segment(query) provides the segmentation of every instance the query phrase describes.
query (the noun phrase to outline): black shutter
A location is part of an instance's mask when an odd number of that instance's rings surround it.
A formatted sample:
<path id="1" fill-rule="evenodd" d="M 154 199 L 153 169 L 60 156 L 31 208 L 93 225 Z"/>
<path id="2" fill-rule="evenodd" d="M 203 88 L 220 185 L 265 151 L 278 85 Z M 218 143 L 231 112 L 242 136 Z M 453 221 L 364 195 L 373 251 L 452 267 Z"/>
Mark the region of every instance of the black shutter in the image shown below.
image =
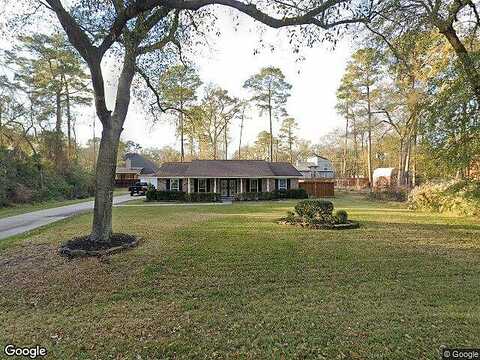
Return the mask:
<path id="1" fill-rule="evenodd" d="M 262 181 L 262 179 L 258 179 L 258 192 L 263 192 Z"/>
<path id="2" fill-rule="evenodd" d="M 184 179 L 179 179 L 179 191 L 183 191 L 183 186 L 182 188 L 183 180 Z"/>
<path id="3" fill-rule="evenodd" d="M 194 179 L 194 192 L 197 193 L 198 191 L 198 179 Z"/>
<path id="4" fill-rule="evenodd" d="M 207 185 L 207 192 L 210 193 L 211 191 L 211 179 L 206 179 Z"/>
<path id="5" fill-rule="evenodd" d="M 291 179 L 287 179 L 287 190 L 291 188 Z"/>
<path id="6" fill-rule="evenodd" d="M 170 189 L 170 179 L 166 179 L 166 191 L 169 191 Z"/>
<path id="7" fill-rule="evenodd" d="M 246 179 L 246 192 L 251 192 L 250 183 L 250 179 Z"/>
<path id="8" fill-rule="evenodd" d="M 279 180 L 277 179 L 275 179 L 275 190 L 278 190 L 279 182 Z"/>

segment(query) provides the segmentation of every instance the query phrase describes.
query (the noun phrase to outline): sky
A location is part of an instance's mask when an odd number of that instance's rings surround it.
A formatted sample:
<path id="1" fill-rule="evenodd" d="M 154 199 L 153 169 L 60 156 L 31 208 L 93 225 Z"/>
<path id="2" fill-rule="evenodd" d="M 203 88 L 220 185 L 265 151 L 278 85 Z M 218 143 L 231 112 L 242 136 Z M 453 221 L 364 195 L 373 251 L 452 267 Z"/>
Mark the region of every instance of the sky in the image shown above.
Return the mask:
<path id="1" fill-rule="evenodd" d="M 252 20 L 243 15 L 240 19 L 240 24 L 236 31 L 227 12 L 219 14 L 219 26 L 222 30 L 221 35 L 211 40 L 209 49 L 202 49 L 201 56 L 195 59 L 203 83 L 212 83 L 228 90 L 231 95 L 245 98 L 249 95 L 242 86 L 245 80 L 265 66 L 277 66 L 284 72 L 286 79 L 293 87 L 286 107 L 289 115 L 295 118 L 299 125 L 298 135 L 317 144 L 321 137 L 337 127 L 342 127 L 343 120 L 335 111 L 336 91 L 352 51 L 351 43 L 347 40 L 342 40 L 333 51 L 331 45 L 325 44 L 303 49 L 301 53 L 305 60 L 297 61 L 297 56 L 293 54 L 284 32 L 273 29 L 267 29 L 260 35 Z M 179 148 L 179 141 L 176 137 L 174 127 L 166 121 L 154 125 L 146 119 L 139 104 L 134 102 L 129 110 L 122 135 L 122 139 L 137 142 L 145 148 L 150 147 L 158 148 L 167 145 Z M 253 106 L 248 118 L 245 122 L 243 144 L 253 143 L 258 133 L 263 130 L 268 130 L 268 118 L 260 115 Z M 77 134 L 82 143 L 92 136 L 93 108 L 91 114 L 79 124 Z M 114 103 L 114 86 L 118 74 L 106 63 L 108 83 L 107 100 L 110 105 Z M 232 152 L 238 147 L 239 122 L 232 125 Z M 276 47 L 273 53 L 268 49 L 264 49 L 258 54 L 254 54 L 254 50 L 258 48 L 260 38 Z M 280 126 L 280 119 L 274 123 L 274 133 Z M 95 133 L 100 134 L 98 121 Z"/>
<path id="2" fill-rule="evenodd" d="M 347 39 L 341 40 L 333 51 L 331 44 L 319 44 L 312 48 L 303 48 L 300 54 L 305 60 L 297 61 L 298 55 L 293 54 L 285 32 L 264 27 L 262 33 L 250 17 L 241 14 L 238 27 L 234 27 L 231 14 L 225 10 L 219 10 L 218 15 L 219 19 L 217 25 L 221 32 L 220 36 L 212 36 L 209 42 L 209 48 L 202 48 L 195 60 L 203 84 L 212 83 L 228 90 L 231 95 L 245 98 L 249 95 L 242 86 L 245 80 L 265 66 L 277 66 L 284 72 L 287 81 L 293 86 L 286 108 L 289 115 L 295 118 L 299 125 L 298 135 L 317 144 L 321 137 L 337 127 L 342 127 L 344 121 L 335 111 L 336 98 L 335 94 L 349 58 L 352 52 L 352 42 Z M 146 148 L 152 147 L 157 148 L 167 145 L 179 148 L 179 140 L 175 135 L 175 128 L 167 121 L 153 124 L 146 117 L 140 104 L 132 101 L 122 135 L 122 140 L 131 140 Z M 243 144 L 252 144 L 258 133 L 263 130 L 268 130 L 268 117 L 260 115 L 253 106 L 248 118 L 245 122 Z M 94 117 L 93 107 L 80 110 L 77 122 L 77 139 L 83 144 L 92 137 L 92 124 Z M 111 59 L 103 63 L 105 79 L 107 83 L 106 90 L 107 103 L 113 108 L 115 97 L 115 86 L 118 76 L 118 66 L 114 66 Z M 238 146 L 239 122 L 233 124 L 231 129 L 232 143 L 230 147 L 233 152 Z M 264 49 L 254 55 L 254 50 L 259 48 L 260 37 L 266 43 L 275 46 L 275 52 Z M 96 137 L 101 134 L 101 124 L 96 120 Z M 281 118 L 274 123 L 274 133 L 279 129 Z"/>

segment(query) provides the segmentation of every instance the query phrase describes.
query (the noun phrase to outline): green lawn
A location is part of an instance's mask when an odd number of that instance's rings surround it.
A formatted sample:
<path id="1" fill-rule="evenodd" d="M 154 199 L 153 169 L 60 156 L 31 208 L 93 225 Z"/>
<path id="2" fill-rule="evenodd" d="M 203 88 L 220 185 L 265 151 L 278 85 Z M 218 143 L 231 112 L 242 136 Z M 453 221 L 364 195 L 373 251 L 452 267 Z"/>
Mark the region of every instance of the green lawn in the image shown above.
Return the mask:
<path id="1" fill-rule="evenodd" d="M 361 221 L 361 229 L 342 231 L 320 231 L 277 225 L 275 220 L 293 206 L 294 202 L 243 203 L 230 206 L 120 207 L 114 209 L 114 226 L 116 230 L 140 235 L 144 239 L 138 248 L 113 256 L 109 263 L 91 259 L 67 261 L 56 255 L 58 245 L 72 236 L 88 233 L 91 214 L 84 214 L 34 232 L 27 238 L 18 237 L 7 242 L 0 251 L 0 342 L 21 345 L 41 344 L 49 348 L 50 358 L 65 359 L 249 358 L 392 359 L 437 359 L 439 346 L 480 347 L 480 220 L 409 212 L 399 204 L 369 202 L 353 195 L 342 195 L 334 200 L 337 208 L 346 208 L 352 218 Z"/>
<path id="2" fill-rule="evenodd" d="M 0 207 L 0 218 L 8 217 L 39 210 L 42 210 L 57 207 L 75 204 L 76 203 L 84 202 L 93 200 L 93 197 L 89 198 L 69 200 L 54 200 L 36 203 L 30 204 L 17 204 L 7 207 Z M 123 195 L 128 193 L 126 189 L 117 189 L 114 191 L 114 195 Z"/>

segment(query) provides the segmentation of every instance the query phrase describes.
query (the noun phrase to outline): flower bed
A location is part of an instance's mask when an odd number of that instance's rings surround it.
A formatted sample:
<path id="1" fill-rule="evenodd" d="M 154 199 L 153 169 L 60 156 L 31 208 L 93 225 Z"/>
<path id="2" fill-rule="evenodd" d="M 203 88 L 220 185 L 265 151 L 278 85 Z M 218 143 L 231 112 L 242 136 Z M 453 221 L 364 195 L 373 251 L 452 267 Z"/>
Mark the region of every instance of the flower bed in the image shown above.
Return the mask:
<path id="1" fill-rule="evenodd" d="M 359 227 L 359 223 L 348 220 L 348 213 L 344 210 L 339 210 L 334 213 L 334 207 L 332 202 L 324 200 L 303 200 L 296 204 L 294 212 L 288 212 L 286 217 L 279 220 L 279 223 L 284 224 L 293 225 L 315 229 L 350 229 Z"/>

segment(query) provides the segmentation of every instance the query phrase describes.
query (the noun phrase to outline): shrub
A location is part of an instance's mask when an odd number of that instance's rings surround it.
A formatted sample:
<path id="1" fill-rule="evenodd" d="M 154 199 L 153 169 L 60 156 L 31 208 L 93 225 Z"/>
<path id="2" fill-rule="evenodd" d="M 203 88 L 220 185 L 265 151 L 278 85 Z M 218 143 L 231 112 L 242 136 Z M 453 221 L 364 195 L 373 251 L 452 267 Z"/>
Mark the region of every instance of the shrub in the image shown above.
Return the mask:
<path id="1" fill-rule="evenodd" d="M 147 189 L 146 196 L 146 200 L 147 202 L 156 201 L 157 194 L 156 196 L 157 191 L 153 185 L 149 184 Z"/>
<path id="2" fill-rule="evenodd" d="M 158 191 L 157 189 L 155 196 L 155 200 L 158 201 L 181 201 L 185 200 L 185 192 L 179 191 Z"/>
<path id="3" fill-rule="evenodd" d="M 337 210 L 334 215 L 336 222 L 340 224 L 346 224 L 348 221 L 348 213 L 344 210 Z"/>
<path id="4" fill-rule="evenodd" d="M 250 201 L 282 199 L 303 199 L 308 198 L 308 195 L 304 189 L 291 189 L 287 190 L 276 190 L 272 192 L 249 192 L 237 194 L 235 197 L 235 200 L 242 201 Z"/>
<path id="5" fill-rule="evenodd" d="M 304 200 L 297 203 L 295 207 L 296 214 L 308 222 L 317 222 L 315 221 L 330 223 L 333 219 L 332 213 L 334 207 L 332 201 L 322 200 Z"/>
<path id="6" fill-rule="evenodd" d="M 374 190 L 368 194 L 368 198 L 371 200 L 394 201 L 401 202 L 405 202 L 408 197 L 408 190 L 404 188 L 381 188 L 383 189 Z"/>
<path id="7" fill-rule="evenodd" d="M 196 193 L 186 194 L 185 197 L 185 201 L 190 202 L 218 202 L 222 199 L 221 198 L 220 194 L 216 193 L 210 193 Z"/>
<path id="8" fill-rule="evenodd" d="M 410 194 L 408 200 L 408 204 L 410 209 L 454 214 L 472 216 L 480 214 L 480 182 L 476 181 L 454 180 L 454 181 L 435 183 L 427 183 L 414 189 Z"/>

